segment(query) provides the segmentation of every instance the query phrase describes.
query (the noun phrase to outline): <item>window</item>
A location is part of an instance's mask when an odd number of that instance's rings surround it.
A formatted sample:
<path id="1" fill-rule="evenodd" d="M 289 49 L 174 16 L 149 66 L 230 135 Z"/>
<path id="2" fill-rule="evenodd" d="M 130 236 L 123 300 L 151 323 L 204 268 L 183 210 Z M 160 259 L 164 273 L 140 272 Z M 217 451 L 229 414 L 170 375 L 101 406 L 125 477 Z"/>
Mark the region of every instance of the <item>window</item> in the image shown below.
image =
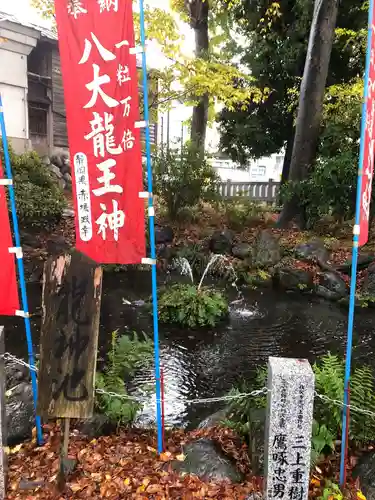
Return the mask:
<path id="1" fill-rule="evenodd" d="M 250 172 L 251 178 L 256 179 L 262 178 L 265 177 L 266 173 L 266 167 L 264 166 L 253 166 L 255 167 L 251 167 L 251 171 Z"/>

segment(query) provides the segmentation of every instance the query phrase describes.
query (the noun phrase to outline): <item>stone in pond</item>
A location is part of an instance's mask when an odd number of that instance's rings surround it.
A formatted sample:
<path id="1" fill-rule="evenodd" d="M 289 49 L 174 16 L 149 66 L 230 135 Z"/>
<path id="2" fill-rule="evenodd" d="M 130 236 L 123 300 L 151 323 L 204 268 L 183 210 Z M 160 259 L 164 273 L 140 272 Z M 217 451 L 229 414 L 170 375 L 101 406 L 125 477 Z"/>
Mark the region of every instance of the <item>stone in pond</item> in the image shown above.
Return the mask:
<path id="1" fill-rule="evenodd" d="M 295 253 L 297 258 L 302 259 L 309 261 L 313 260 L 317 260 L 318 262 L 325 263 L 329 260 L 330 252 L 326 248 L 323 241 L 319 239 L 314 239 L 304 243 L 299 244 L 295 249 Z"/>
<path id="2" fill-rule="evenodd" d="M 176 461 L 172 462 L 173 469 L 181 473 L 193 474 L 204 480 L 221 481 L 242 482 L 244 478 L 229 458 L 225 456 L 216 443 L 208 439 L 202 439 L 188 444 L 184 447 L 183 451 L 185 458 L 184 462 Z"/>
<path id="3" fill-rule="evenodd" d="M 234 238 L 234 233 L 227 229 L 223 229 L 225 230 L 219 231 L 221 230 L 215 231 L 211 237 L 209 244 L 209 248 L 213 253 L 220 254 L 230 254 L 232 249 Z"/>
<path id="4" fill-rule="evenodd" d="M 269 267 L 274 266 L 280 262 L 281 258 L 281 253 L 280 249 L 279 238 L 267 230 L 263 230 L 258 233 L 252 251 L 252 267 Z"/>
<path id="5" fill-rule="evenodd" d="M 339 274 L 334 272 L 329 271 L 322 274 L 319 279 L 319 283 L 316 289 L 316 293 L 320 296 L 329 300 L 339 300 L 347 295 L 347 288 L 346 284 Z"/>
<path id="6" fill-rule="evenodd" d="M 375 452 L 370 452 L 363 455 L 354 469 L 352 474 L 354 479 L 359 478 L 360 488 L 367 500 L 375 500 Z"/>
<path id="7" fill-rule="evenodd" d="M 313 286 L 313 277 L 311 273 L 302 269 L 297 269 L 287 266 L 285 267 L 281 267 L 277 269 L 274 275 L 274 283 L 279 287 L 284 290 L 289 291 L 304 291 L 311 290 Z"/>
<path id="8" fill-rule="evenodd" d="M 245 242 L 241 242 L 243 243 L 239 243 L 232 248 L 232 255 L 240 259 L 245 259 L 251 255 L 252 251 L 252 246 Z"/>

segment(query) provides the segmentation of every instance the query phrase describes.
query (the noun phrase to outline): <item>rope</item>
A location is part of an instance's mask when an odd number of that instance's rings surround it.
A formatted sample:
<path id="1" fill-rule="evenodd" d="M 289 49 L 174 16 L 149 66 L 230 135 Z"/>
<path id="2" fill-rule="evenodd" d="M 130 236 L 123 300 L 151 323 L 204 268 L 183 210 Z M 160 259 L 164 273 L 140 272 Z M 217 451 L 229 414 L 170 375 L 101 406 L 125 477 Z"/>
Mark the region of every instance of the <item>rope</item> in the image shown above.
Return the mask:
<path id="1" fill-rule="evenodd" d="M 266 386 L 262 388 L 248 393 L 242 393 L 217 397 L 199 398 L 183 400 L 184 404 L 208 404 L 242 399 L 246 398 L 263 396 L 270 392 Z M 375 412 L 352 405 L 345 405 L 343 401 L 332 399 L 325 395 L 319 393 L 315 391 L 314 393 L 315 397 L 320 399 L 323 401 L 332 403 L 343 408 L 348 408 L 353 412 L 369 416 L 370 418 L 375 418 Z M 102 389 L 97 388 L 95 392 L 106 396 L 124 400 L 128 400 L 140 403 L 147 403 L 151 398 L 134 396 L 126 394 L 120 394 Z M 32 371 L 38 372 L 38 368 L 29 364 L 23 360 L 22 360 L 7 352 L 0 356 L 0 358 L 25 367 Z M 176 398 L 173 398 L 172 402 L 176 403 Z M 164 401 L 168 401 L 168 398 L 164 398 Z M 156 399 L 159 403 L 161 400 Z"/>

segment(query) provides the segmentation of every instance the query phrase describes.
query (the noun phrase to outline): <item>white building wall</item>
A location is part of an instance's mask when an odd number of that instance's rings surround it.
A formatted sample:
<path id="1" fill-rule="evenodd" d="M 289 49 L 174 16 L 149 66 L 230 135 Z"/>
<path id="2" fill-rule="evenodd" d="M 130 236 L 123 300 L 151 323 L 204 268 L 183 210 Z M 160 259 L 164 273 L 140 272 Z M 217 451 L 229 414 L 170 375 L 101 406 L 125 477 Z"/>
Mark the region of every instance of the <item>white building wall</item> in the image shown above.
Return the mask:
<path id="1" fill-rule="evenodd" d="M 233 182 L 266 182 L 271 179 L 275 181 L 280 181 L 281 177 L 284 156 L 282 152 L 279 154 L 275 154 L 269 157 L 266 157 L 250 162 L 247 168 L 239 168 L 239 166 L 230 160 L 218 160 L 214 159 L 210 161 L 223 182 L 230 180 Z"/>
<path id="2" fill-rule="evenodd" d="M 28 127 L 27 96 L 27 58 L 25 55 L 10 51 L 0 48 L 0 68 L 2 68 L 0 79 L 0 91 L 2 96 L 7 134 L 10 138 L 24 139 L 28 139 Z"/>

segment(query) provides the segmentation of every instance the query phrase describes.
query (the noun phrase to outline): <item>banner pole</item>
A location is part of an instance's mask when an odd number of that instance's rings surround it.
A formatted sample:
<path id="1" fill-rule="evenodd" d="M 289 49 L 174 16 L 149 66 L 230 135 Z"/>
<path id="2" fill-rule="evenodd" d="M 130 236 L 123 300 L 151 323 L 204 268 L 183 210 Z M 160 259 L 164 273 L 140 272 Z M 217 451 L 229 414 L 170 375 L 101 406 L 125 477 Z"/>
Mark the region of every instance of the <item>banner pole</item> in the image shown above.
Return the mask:
<path id="1" fill-rule="evenodd" d="M 360 230 L 360 215 L 363 168 L 364 155 L 368 89 L 368 82 L 370 66 L 372 37 L 372 21 L 374 5 L 374 0 L 370 0 L 368 18 L 368 29 L 367 44 L 366 61 L 364 81 L 364 95 L 362 107 L 360 149 L 357 183 L 355 222 L 353 233 L 352 262 L 351 270 L 350 295 L 348 319 L 347 340 L 345 366 L 344 391 L 344 402 L 342 426 L 342 442 L 340 468 L 340 483 L 341 487 L 345 487 L 346 465 L 346 460 L 348 443 L 350 411 L 349 404 L 349 388 L 351 369 L 353 335 L 355 304 L 356 285 L 357 273 L 358 253 Z"/>
<path id="2" fill-rule="evenodd" d="M 148 87 L 145 36 L 144 1 L 139 0 L 140 14 L 140 36 L 142 48 L 143 97 L 144 107 L 144 117 L 146 124 L 145 133 L 148 187 L 148 191 L 149 195 L 148 200 L 149 230 L 150 236 L 151 258 L 153 262 L 151 267 L 152 275 L 152 293 L 153 313 L 154 347 L 155 378 L 156 384 L 156 408 L 157 430 L 157 448 L 160 455 L 163 451 L 163 433 L 161 403 L 161 389 L 160 366 L 159 341 L 158 307 L 157 288 L 156 255 L 155 230 L 155 222 L 153 202 L 153 185 L 150 136 L 149 121 Z"/>
<path id="3" fill-rule="evenodd" d="M 24 271 L 23 258 L 21 252 L 17 257 L 17 264 L 19 276 L 23 311 L 27 343 L 29 365 L 35 368 L 35 360 L 33 348 L 31 329 L 26 288 L 26 284 Z M 8 179 L 12 179 L 12 173 L 9 152 L 1 93 L 0 94 L 0 125 L 4 154 L 6 175 Z M 18 221 L 16 210 L 15 194 L 13 184 L 8 185 L 15 242 L 16 248 L 21 248 L 21 244 Z M 35 415 L 36 428 L 37 434 L 37 441 L 40 446 L 43 442 L 42 428 L 40 416 L 36 415 L 37 401 L 37 381 L 36 372 L 32 369 L 30 369 Z"/>

